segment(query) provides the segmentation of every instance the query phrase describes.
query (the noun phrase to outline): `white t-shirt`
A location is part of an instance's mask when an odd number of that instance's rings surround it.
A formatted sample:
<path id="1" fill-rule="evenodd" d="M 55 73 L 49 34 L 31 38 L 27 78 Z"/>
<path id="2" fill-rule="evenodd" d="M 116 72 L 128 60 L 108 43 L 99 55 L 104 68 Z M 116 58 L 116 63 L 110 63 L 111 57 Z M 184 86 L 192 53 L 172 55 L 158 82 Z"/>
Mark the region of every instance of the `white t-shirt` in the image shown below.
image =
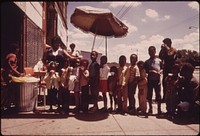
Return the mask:
<path id="1" fill-rule="evenodd" d="M 110 70 L 109 66 L 106 64 L 104 64 L 103 68 L 100 68 L 100 80 L 107 80 L 108 78 L 108 77 Z"/>

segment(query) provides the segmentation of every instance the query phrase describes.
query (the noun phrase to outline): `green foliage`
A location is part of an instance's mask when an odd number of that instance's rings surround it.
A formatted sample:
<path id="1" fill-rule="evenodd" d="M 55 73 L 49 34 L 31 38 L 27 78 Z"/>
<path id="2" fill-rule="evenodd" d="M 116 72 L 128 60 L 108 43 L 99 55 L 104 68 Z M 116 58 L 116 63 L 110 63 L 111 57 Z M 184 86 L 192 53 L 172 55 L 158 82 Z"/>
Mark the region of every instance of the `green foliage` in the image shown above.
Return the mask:
<path id="1" fill-rule="evenodd" d="M 178 60 L 179 58 L 181 61 L 182 62 L 188 62 L 192 64 L 194 66 L 200 66 L 200 54 L 196 51 L 189 50 L 183 49 L 182 50 L 178 50 L 177 53 Z"/>

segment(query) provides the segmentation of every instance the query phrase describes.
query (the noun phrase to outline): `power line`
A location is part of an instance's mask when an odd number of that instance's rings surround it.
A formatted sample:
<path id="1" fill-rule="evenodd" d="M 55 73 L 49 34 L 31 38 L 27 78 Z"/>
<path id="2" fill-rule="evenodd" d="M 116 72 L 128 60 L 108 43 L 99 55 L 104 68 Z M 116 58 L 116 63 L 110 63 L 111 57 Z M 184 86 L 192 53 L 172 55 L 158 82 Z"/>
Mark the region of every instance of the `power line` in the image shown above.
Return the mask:
<path id="1" fill-rule="evenodd" d="M 124 3 L 123 7 L 122 7 L 116 15 L 116 16 L 122 11 L 125 6 L 127 2 L 125 3 Z"/>
<path id="2" fill-rule="evenodd" d="M 125 9 L 125 10 L 121 15 L 119 18 L 120 19 L 131 9 L 133 2 Z M 120 9 L 116 15 L 117 17 L 118 15 L 124 8 L 127 2 L 125 2 L 121 9 Z M 102 39 L 97 48 L 97 49 L 102 45 L 103 41 L 103 39 Z"/>
<path id="3" fill-rule="evenodd" d="M 198 14 L 195 15 L 186 19 L 175 24 L 161 30 L 156 33 L 160 33 L 165 32 L 168 30 L 176 26 L 184 23 L 188 21 L 192 21 L 190 20 L 194 18 L 195 20 L 196 16 L 200 15 Z"/>
<path id="4" fill-rule="evenodd" d="M 131 9 L 133 5 L 132 6 L 133 2 L 132 2 L 121 15 L 119 18 L 120 19 L 125 16 L 126 13 Z"/>

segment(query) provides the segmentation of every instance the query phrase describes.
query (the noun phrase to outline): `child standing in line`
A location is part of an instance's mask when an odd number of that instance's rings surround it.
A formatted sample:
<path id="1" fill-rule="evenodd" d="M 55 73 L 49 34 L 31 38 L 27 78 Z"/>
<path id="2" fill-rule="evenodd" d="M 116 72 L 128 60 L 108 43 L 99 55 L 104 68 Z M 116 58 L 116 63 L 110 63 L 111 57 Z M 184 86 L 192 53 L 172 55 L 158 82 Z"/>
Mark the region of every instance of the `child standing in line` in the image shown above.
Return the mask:
<path id="1" fill-rule="evenodd" d="M 75 75 L 74 86 L 74 91 L 73 89 L 74 92 L 75 100 L 75 104 L 76 108 L 75 106 L 74 111 L 75 113 L 79 112 L 80 108 L 80 60 L 78 60 L 80 59 L 76 60 L 76 64 L 74 68 L 73 69 L 73 73 L 71 74 Z"/>
<path id="2" fill-rule="evenodd" d="M 89 83 L 88 85 L 89 79 L 89 73 L 88 69 L 89 61 L 85 59 L 83 59 L 82 61 L 81 59 L 80 66 L 80 78 L 81 94 L 81 109 L 83 112 L 87 112 L 89 107 Z"/>
<path id="3" fill-rule="evenodd" d="M 176 65 L 173 65 L 171 70 L 172 72 L 173 73 L 169 73 L 167 77 L 164 80 L 165 84 L 166 84 L 165 88 L 166 90 L 166 94 L 165 98 L 166 106 L 167 113 L 166 113 L 168 117 L 173 118 L 175 114 L 177 103 L 178 105 L 178 90 L 179 86 L 178 83 L 180 82 L 178 82 L 180 78 L 178 74 L 179 74 L 180 70 L 180 68 L 178 64 L 174 64 Z"/>
<path id="4" fill-rule="evenodd" d="M 108 78 L 108 89 L 110 100 L 110 106 L 109 110 L 112 111 L 116 111 L 117 105 L 117 90 L 118 74 L 117 68 L 116 66 L 112 66 L 110 69 L 110 76 Z M 114 103 L 114 110 L 113 107 L 113 101 Z"/>
<path id="5" fill-rule="evenodd" d="M 148 87 L 147 82 L 147 76 L 146 72 L 144 68 L 144 63 L 143 61 L 139 61 L 137 64 L 137 65 L 139 69 L 140 75 L 138 83 L 138 88 L 139 90 L 138 95 L 139 103 L 139 107 L 137 108 L 137 112 L 138 111 L 140 115 L 144 115 L 147 119 L 148 115 L 146 112 L 147 108 L 147 98 L 146 100 L 147 96 Z"/>
<path id="6" fill-rule="evenodd" d="M 120 111 L 122 115 L 124 115 L 128 113 L 127 105 L 128 93 L 128 83 L 130 75 L 130 71 L 128 67 L 126 65 L 126 57 L 123 55 L 122 54 L 119 58 L 119 64 L 118 73 L 118 77 L 119 81 L 117 86 L 118 94 L 118 96 L 117 94 L 119 113 Z"/>
<path id="7" fill-rule="evenodd" d="M 68 113 L 69 111 L 69 93 L 70 93 L 68 89 L 69 83 L 68 85 L 69 81 L 69 78 L 71 70 L 69 66 L 69 61 L 68 59 L 65 63 L 65 67 L 61 69 L 60 74 L 59 72 L 60 78 L 60 84 L 58 96 L 59 104 L 63 106 L 62 107 L 61 113 Z"/>
<path id="8" fill-rule="evenodd" d="M 138 78 L 140 75 L 140 73 L 138 67 L 136 63 L 137 63 L 138 57 L 136 54 L 131 54 L 130 57 L 130 65 L 129 67 L 130 75 L 128 83 L 128 93 L 129 107 L 128 105 L 129 114 L 134 115 L 135 115 L 136 111 L 135 102 L 136 104 L 135 100 L 136 102 L 135 98 L 135 95 L 138 82 Z"/>
<path id="9" fill-rule="evenodd" d="M 56 98 L 57 92 L 59 88 L 59 84 L 60 78 L 58 72 L 54 71 L 56 70 L 56 63 L 52 61 L 49 64 L 48 70 L 44 78 L 45 83 L 46 81 L 46 86 L 48 90 L 49 98 L 50 107 L 49 112 L 53 112 L 53 107 L 52 107 L 54 103 L 56 100 Z"/>
<path id="10" fill-rule="evenodd" d="M 100 78 L 99 87 L 99 91 L 102 92 L 104 104 L 104 106 L 102 110 L 105 111 L 107 111 L 107 98 L 106 93 L 108 89 L 107 84 L 108 75 L 110 71 L 110 69 L 108 65 L 107 64 L 107 58 L 106 56 L 102 56 L 100 59 Z"/>
<path id="11" fill-rule="evenodd" d="M 89 112 L 92 113 L 94 113 L 98 111 L 98 102 L 99 90 L 98 85 L 99 87 L 99 74 L 100 76 L 99 72 L 100 67 L 97 61 L 96 62 L 98 55 L 99 54 L 95 51 L 92 51 L 90 55 L 92 62 L 90 63 L 89 70 L 89 81 L 90 89 L 93 101 L 93 108 L 92 106 Z"/>

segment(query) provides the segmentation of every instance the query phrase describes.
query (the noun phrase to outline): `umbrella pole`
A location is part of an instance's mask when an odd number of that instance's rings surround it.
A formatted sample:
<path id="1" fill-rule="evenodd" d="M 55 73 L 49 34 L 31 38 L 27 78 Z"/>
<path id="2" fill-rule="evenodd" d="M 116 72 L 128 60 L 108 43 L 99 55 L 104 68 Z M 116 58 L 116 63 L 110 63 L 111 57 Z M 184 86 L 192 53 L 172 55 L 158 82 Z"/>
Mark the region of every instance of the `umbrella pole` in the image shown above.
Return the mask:
<path id="1" fill-rule="evenodd" d="M 105 36 L 105 54 L 107 57 L 107 36 Z"/>
<path id="2" fill-rule="evenodd" d="M 95 42 L 96 36 L 96 32 L 95 34 L 92 47 L 92 51 L 93 51 Z"/>

